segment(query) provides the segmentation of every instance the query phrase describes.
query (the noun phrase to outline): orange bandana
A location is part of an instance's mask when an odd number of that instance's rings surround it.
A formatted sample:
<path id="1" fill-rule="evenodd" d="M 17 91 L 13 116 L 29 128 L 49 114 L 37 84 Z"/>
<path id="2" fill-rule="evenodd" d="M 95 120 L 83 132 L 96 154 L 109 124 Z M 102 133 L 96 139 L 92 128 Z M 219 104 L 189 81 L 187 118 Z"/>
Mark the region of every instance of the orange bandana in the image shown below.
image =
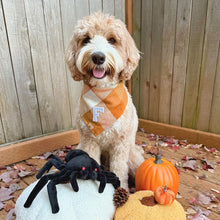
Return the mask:
<path id="1" fill-rule="evenodd" d="M 122 81 L 114 88 L 106 89 L 91 87 L 85 84 L 84 85 L 81 97 L 80 110 L 80 114 L 82 118 L 87 126 L 95 136 L 97 136 L 112 125 L 123 113 L 127 104 L 128 100 L 128 94 Z"/>

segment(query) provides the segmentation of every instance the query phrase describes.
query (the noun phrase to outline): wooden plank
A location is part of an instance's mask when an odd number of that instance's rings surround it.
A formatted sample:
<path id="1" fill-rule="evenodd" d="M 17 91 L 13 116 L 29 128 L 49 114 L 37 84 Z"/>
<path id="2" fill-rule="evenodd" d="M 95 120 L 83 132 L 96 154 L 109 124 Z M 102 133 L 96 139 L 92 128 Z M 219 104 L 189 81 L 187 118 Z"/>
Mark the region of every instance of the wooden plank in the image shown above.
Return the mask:
<path id="1" fill-rule="evenodd" d="M 77 22 L 76 11 L 75 1 L 60 1 L 62 24 L 63 42 L 65 50 L 66 50 L 70 41 L 71 40 L 74 28 Z M 67 80 L 69 93 L 70 109 L 71 113 L 71 117 L 72 127 L 76 129 L 76 119 L 75 121 L 76 115 L 75 111 L 77 104 L 78 106 L 78 101 L 80 97 L 80 92 L 82 88 L 82 83 L 77 82 L 72 79 L 71 74 L 67 66 L 66 64 L 66 66 Z"/>
<path id="2" fill-rule="evenodd" d="M 114 15 L 115 12 L 114 8 L 115 10 L 114 0 L 103 0 L 103 12 L 107 14 Z"/>
<path id="3" fill-rule="evenodd" d="M 6 143 L 5 142 L 5 135 L 4 134 L 2 122 L 1 115 L 0 116 L 0 144 Z"/>
<path id="4" fill-rule="evenodd" d="M 141 50 L 141 10 L 142 10 L 141 3 L 143 1 L 139 0 L 135 0 L 137 1 L 133 1 L 133 7 L 132 5 L 133 10 L 132 29 L 132 35 L 137 47 L 140 52 Z M 137 68 L 135 71 L 132 76 L 132 94 L 133 102 L 137 110 L 138 113 L 140 109 L 139 104 L 139 100 L 140 96 L 139 92 L 140 74 L 140 66 L 139 64 Z"/>
<path id="5" fill-rule="evenodd" d="M 197 109 L 198 113 L 197 129 L 205 131 L 209 131 L 209 125 L 211 109 L 213 90 L 215 82 L 215 78 L 216 70 L 218 60 L 218 53 L 220 38 L 220 1 L 216 0 L 208 1 L 207 17 L 205 35 L 202 64 L 201 73 L 199 92 L 198 105 Z"/>
<path id="6" fill-rule="evenodd" d="M 160 88 L 161 67 L 162 53 L 162 46 L 164 15 L 164 3 L 166 3 L 162 0 L 154 0 L 152 8 L 153 12 L 152 17 L 152 28 L 151 59 L 151 63 L 150 84 L 150 90 L 149 109 L 148 118 L 151 120 L 158 121 L 159 113 Z"/>
<path id="7" fill-rule="evenodd" d="M 2 4 L 0 4 L 0 46 L 1 44 L 0 51 L 0 82 L 1 80 L 0 87 L 0 112 L 4 131 L 5 135 L 6 142 L 22 139 L 24 137 L 24 133 L 21 119 L 21 115 L 19 107 L 19 103 L 14 79 L 13 70 L 9 49 L 3 13 L 2 8 Z"/>
<path id="8" fill-rule="evenodd" d="M 42 134 L 41 123 L 39 114 L 39 110 L 36 91 L 35 84 L 31 55 L 28 34 L 26 18 L 24 4 L 23 0 L 3 0 L 4 10 L 9 42 L 12 60 L 16 85 L 20 107 L 21 114 L 25 137 L 29 137 L 38 135 Z M 29 123 L 33 121 L 35 123 Z"/>
<path id="9" fill-rule="evenodd" d="M 205 146 L 213 147 L 220 150 L 220 135 L 215 134 L 196 130 L 177 126 L 156 122 L 151 121 L 149 120 L 139 119 L 139 126 L 140 128 L 144 128 L 146 132 L 151 133 L 162 135 L 171 136 L 173 136 L 178 139 L 183 140 L 187 139 L 189 143 L 202 144 L 207 145 Z"/>
<path id="10" fill-rule="evenodd" d="M 149 106 L 150 81 L 151 61 L 151 49 L 152 37 L 151 39 L 152 33 L 152 0 L 143 0 L 142 3 L 142 16 L 141 21 L 142 19 L 141 26 L 141 47 L 142 57 L 143 57 L 140 62 L 140 82 L 139 106 L 141 106 L 139 109 L 139 116 L 146 119 L 148 118 Z"/>
<path id="11" fill-rule="evenodd" d="M 115 14 L 116 18 L 118 18 L 124 22 L 125 24 L 125 0 L 115 0 Z"/>
<path id="12" fill-rule="evenodd" d="M 175 38 L 176 22 L 177 4 L 177 0 L 165 0 L 164 11 L 163 37 L 162 42 L 162 52 L 161 69 L 160 88 L 159 109 L 159 122 L 168 123 L 169 123 L 169 119 L 171 102 L 171 96 L 172 80 L 173 70 L 174 50 Z"/>
<path id="13" fill-rule="evenodd" d="M 192 0 L 188 0 L 190 1 L 178 1 L 177 16 L 176 28 L 175 45 L 173 74 L 172 91 L 171 99 L 170 118 L 170 122 L 171 124 L 181 126 L 182 120 L 182 115 L 184 95 L 185 84 L 186 72 L 187 61 L 188 49 L 189 39 L 190 25 L 192 5 Z"/>
<path id="14" fill-rule="evenodd" d="M 54 0 L 52 1 L 48 0 L 44 0 L 44 13 L 46 26 L 47 40 L 49 59 L 50 63 L 51 77 L 55 102 L 56 118 L 57 122 L 58 130 L 62 130 L 70 128 L 72 126 L 69 100 L 69 96 L 67 84 L 67 75 L 65 67 L 64 51 L 63 44 L 62 28 L 61 23 L 60 9 L 59 0 Z"/>
<path id="15" fill-rule="evenodd" d="M 192 11 L 191 25 L 190 36 L 189 48 L 188 57 L 187 71 L 186 80 L 185 93 L 184 100 L 183 113 L 182 126 L 192 128 L 196 128 L 197 120 L 196 116 L 197 112 L 197 104 L 198 92 L 200 76 L 200 72 L 202 55 L 202 51 L 204 38 L 204 34 L 206 18 L 207 4 L 207 0 L 193 0 Z"/>
<path id="16" fill-rule="evenodd" d="M 52 86 L 52 82 L 50 69 L 47 44 L 46 33 L 44 18 L 42 0 L 31 1 L 33 0 L 26 0 L 25 3 L 26 13 L 29 32 L 30 41 L 33 64 L 37 91 L 40 110 L 40 114 L 41 118 L 43 133 L 55 131 L 58 129 L 56 117 L 56 108 L 54 99 L 54 95 Z"/>
<path id="17" fill-rule="evenodd" d="M 211 113 L 210 122 L 209 131 L 212 132 L 219 134 L 220 134 L 220 95 L 219 97 L 220 91 L 220 56 L 220 43 L 219 41 L 218 54 L 218 61 L 216 71 L 216 76 L 214 89 L 212 102 Z"/>
<path id="18" fill-rule="evenodd" d="M 66 145 L 71 145 L 78 144 L 80 139 L 80 136 L 77 130 L 69 130 L 71 131 L 67 131 L 51 135 L 48 135 L 44 137 L 37 138 L 32 140 L 26 141 L 19 143 L 0 148 L 0 158 L 1 156 L 0 166 L 11 164 L 20 161 L 24 160 L 33 156 L 39 155 L 46 152 L 53 150 L 58 149 Z"/>
<path id="19" fill-rule="evenodd" d="M 91 14 L 98 11 L 102 11 L 102 0 L 89 0 L 89 6 L 90 14 Z"/>

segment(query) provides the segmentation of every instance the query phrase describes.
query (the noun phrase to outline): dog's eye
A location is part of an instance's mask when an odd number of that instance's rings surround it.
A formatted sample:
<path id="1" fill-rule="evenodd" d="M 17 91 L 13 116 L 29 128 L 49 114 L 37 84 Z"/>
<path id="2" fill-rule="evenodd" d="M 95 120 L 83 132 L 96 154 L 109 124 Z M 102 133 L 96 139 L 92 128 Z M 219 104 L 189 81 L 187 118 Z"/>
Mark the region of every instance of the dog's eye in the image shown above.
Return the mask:
<path id="1" fill-rule="evenodd" d="M 83 44 L 86 44 L 90 42 L 90 37 L 88 36 L 83 40 Z"/>
<path id="2" fill-rule="evenodd" d="M 116 42 L 115 38 L 112 37 L 107 41 L 111 44 L 115 44 Z"/>

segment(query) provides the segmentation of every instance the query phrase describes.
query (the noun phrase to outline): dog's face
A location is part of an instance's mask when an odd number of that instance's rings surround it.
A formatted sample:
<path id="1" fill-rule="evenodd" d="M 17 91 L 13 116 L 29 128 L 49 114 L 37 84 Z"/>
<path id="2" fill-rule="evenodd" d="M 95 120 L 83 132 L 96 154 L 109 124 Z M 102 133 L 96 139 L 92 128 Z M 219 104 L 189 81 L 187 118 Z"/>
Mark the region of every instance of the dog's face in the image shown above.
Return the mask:
<path id="1" fill-rule="evenodd" d="M 99 12 L 82 19 L 84 20 L 79 21 L 76 27 L 71 41 L 66 53 L 66 61 L 72 74 L 73 79 L 77 81 L 82 80 L 89 85 L 99 87 L 107 87 L 115 85 L 120 81 L 130 79 L 133 72 L 137 66 L 140 56 L 133 40 L 127 30 L 123 22 L 111 16 L 105 15 Z"/>

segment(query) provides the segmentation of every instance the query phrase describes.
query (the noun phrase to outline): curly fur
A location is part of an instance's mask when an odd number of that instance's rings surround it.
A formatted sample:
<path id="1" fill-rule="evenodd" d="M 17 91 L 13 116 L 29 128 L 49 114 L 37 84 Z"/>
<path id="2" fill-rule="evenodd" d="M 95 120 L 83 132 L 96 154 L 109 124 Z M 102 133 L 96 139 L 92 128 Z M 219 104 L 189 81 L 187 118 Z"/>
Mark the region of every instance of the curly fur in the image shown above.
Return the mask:
<path id="1" fill-rule="evenodd" d="M 117 85 L 121 81 L 130 79 L 138 64 L 140 57 L 139 53 L 132 38 L 128 32 L 124 23 L 121 21 L 111 16 L 98 12 L 79 21 L 76 27 L 66 53 L 66 61 L 71 72 L 73 79 L 77 81 L 83 80 L 87 84 L 95 87 L 106 88 Z M 138 119 L 135 107 L 134 106 L 131 97 L 128 92 L 128 103 L 124 112 L 120 118 L 109 128 L 96 137 L 92 134 L 78 113 L 77 124 L 81 137 L 79 148 L 85 151 L 98 162 L 100 163 L 100 156 L 102 151 L 108 151 L 110 156 L 110 170 L 115 173 L 121 181 L 122 187 L 128 189 L 128 172 L 130 171 L 134 177 L 137 167 L 143 162 L 142 149 L 135 145 L 135 140 L 138 123 Z M 98 50 L 105 54 L 106 58 L 105 62 L 97 68 L 103 68 L 106 73 L 105 77 L 98 79 L 91 74 L 92 70 L 98 66 L 92 61 L 91 55 Z M 111 42 L 112 38 L 116 41 Z"/>

